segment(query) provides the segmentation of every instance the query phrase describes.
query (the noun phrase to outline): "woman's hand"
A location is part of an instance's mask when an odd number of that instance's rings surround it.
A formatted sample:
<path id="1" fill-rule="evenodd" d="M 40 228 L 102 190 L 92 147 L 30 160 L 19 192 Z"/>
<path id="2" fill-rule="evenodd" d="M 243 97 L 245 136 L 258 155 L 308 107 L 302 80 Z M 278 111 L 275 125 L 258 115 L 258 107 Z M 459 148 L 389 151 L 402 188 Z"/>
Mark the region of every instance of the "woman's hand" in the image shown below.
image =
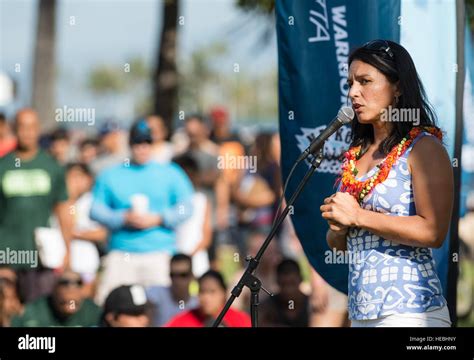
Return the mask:
<path id="1" fill-rule="evenodd" d="M 330 226 L 330 228 L 333 232 L 342 234 L 346 232 L 348 227 L 354 227 L 358 226 L 358 216 L 361 209 L 360 206 L 353 196 L 347 193 L 338 192 L 324 200 L 324 204 L 320 208 L 323 218 L 327 220 Z"/>
<path id="2" fill-rule="evenodd" d="M 334 221 L 328 220 L 328 224 L 331 231 L 336 235 L 341 236 L 345 236 L 347 232 L 349 227 L 341 225 L 341 224 Z M 324 204 L 329 204 L 332 199 L 336 194 L 334 194 L 324 200 Z"/>
<path id="3" fill-rule="evenodd" d="M 337 235 L 346 235 L 348 231 L 349 227 L 347 226 L 342 225 L 339 223 L 331 221 L 328 221 L 329 226 L 330 230 L 336 234 Z"/>

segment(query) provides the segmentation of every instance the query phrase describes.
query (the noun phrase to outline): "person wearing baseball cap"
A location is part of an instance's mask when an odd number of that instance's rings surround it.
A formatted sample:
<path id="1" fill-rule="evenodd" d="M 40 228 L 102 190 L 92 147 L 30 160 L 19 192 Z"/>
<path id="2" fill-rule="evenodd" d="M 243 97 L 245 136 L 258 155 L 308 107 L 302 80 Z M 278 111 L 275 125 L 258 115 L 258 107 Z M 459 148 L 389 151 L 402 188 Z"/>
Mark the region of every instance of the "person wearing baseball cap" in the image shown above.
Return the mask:
<path id="1" fill-rule="evenodd" d="M 130 130 L 130 134 L 129 141 L 130 146 L 137 144 L 145 143 L 150 144 L 153 142 L 152 136 L 151 129 L 147 122 L 143 119 L 135 123 L 134 123 Z"/>
<path id="2" fill-rule="evenodd" d="M 149 315 L 150 309 L 150 304 L 147 299 L 144 287 L 137 285 L 123 285 L 112 290 L 105 301 L 101 324 L 104 327 L 148 327 L 150 323 L 150 319 Z"/>
<path id="3" fill-rule="evenodd" d="M 108 228 L 110 234 L 103 275 L 97 289 L 96 302 L 101 305 L 108 293 L 119 285 L 136 284 L 144 286 L 157 285 L 168 286 L 170 282 L 169 273 L 170 256 L 177 251 L 175 228 L 192 215 L 192 204 L 193 186 L 185 173 L 176 163 L 160 164 L 152 159 L 152 133 L 146 119 L 140 119 L 132 125 L 129 135 L 131 158 L 118 165 L 105 170 L 97 177 L 93 193 L 94 198 L 91 210 L 91 218 Z"/>

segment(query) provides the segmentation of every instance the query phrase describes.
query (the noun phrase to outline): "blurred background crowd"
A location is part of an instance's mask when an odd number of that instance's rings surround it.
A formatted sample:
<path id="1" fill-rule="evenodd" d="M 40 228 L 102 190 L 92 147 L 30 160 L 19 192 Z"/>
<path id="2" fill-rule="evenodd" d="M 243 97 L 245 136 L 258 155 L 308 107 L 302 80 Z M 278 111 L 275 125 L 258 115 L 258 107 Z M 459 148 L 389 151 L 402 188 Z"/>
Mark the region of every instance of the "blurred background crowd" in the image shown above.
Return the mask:
<path id="1" fill-rule="evenodd" d="M 172 135 L 159 115 L 147 116 L 134 121 L 129 130 L 112 121 L 105 121 L 96 136 L 84 138 L 61 127 L 42 135 L 38 114 L 33 109 L 23 108 L 10 120 L 0 117 L 0 177 L 3 183 L 0 209 L 2 249 L 39 252 L 39 266 L 33 267 L 31 262 L 2 265 L 0 269 L 0 305 L 2 326 L 203 326 L 211 324 L 223 306 L 230 290 L 241 276 L 247 255 L 255 255 L 268 233 L 276 212 L 281 191 L 279 138 L 276 132 L 260 132 L 244 138 L 232 128 L 228 111 L 222 106 L 216 106 L 207 114 L 190 114 Z M 332 288 L 309 267 L 289 220 L 279 230 L 257 271 L 264 287 L 275 296 L 261 292 L 260 324 L 270 326 L 344 326 L 346 322 L 345 296 Z M 249 294 L 246 289 L 224 320 L 224 326 L 249 326 Z M 239 165 L 237 159 L 256 159 L 255 167 Z"/>

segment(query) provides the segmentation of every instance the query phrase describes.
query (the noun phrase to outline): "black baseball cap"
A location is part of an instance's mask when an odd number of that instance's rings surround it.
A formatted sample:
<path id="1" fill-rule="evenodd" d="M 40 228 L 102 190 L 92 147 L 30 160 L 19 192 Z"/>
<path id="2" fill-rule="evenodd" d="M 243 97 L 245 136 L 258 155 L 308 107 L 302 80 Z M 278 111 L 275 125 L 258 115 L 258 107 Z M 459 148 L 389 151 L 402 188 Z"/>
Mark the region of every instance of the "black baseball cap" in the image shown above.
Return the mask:
<path id="1" fill-rule="evenodd" d="M 107 119 L 102 125 L 99 130 L 99 137 L 103 137 L 113 132 L 119 131 L 123 129 L 122 128 L 119 123 L 111 119 Z"/>
<path id="2" fill-rule="evenodd" d="M 104 314 L 111 313 L 119 314 L 136 315 L 136 316 L 145 314 L 149 308 L 149 304 L 147 300 L 145 288 L 140 285 L 123 285 L 111 291 L 105 300 L 104 309 Z"/>
<path id="3" fill-rule="evenodd" d="M 151 130 L 146 120 L 142 119 L 135 122 L 132 126 L 130 130 L 130 134 L 129 141 L 130 145 L 145 143 L 153 143 Z"/>

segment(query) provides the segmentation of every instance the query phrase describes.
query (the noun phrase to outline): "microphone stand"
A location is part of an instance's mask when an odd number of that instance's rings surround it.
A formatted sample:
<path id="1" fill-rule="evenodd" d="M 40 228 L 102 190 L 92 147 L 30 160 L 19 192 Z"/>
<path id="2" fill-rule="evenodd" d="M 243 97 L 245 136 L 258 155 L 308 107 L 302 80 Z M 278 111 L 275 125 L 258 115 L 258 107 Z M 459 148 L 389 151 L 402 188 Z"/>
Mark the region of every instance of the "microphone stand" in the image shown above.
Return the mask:
<path id="1" fill-rule="evenodd" d="M 260 248 L 255 257 L 247 256 L 246 260 L 248 265 L 244 273 L 236 285 L 231 292 L 231 294 L 224 307 L 215 321 L 212 327 L 218 327 L 227 312 L 237 297 L 239 297 L 244 287 L 248 287 L 251 291 L 250 310 L 252 327 L 258 327 L 258 316 L 259 294 L 261 289 L 271 296 L 274 296 L 263 288 L 260 280 L 255 274 L 257 268 L 264 253 L 277 231 L 279 227 L 286 217 L 297 198 L 315 171 L 320 165 L 323 158 L 323 145 L 316 156 L 311 161 L 311 166 L 301 181 L 282 212 L 277 218 L 271 229 L 269 234 Z"/>

